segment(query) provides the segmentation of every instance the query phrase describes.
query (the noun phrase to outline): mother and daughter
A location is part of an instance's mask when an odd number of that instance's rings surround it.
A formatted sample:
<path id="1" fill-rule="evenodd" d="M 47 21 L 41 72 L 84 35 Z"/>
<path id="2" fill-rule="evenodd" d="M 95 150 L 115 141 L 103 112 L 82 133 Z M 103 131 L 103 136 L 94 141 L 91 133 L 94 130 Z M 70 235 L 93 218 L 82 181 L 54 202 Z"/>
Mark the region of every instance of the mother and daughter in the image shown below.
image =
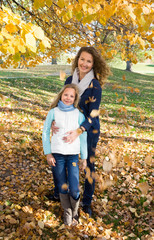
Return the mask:
<path id="1" fill-rule="evenodd" d="M 80 196 L 79 187 L 79 170 L 78 163 L 79 159 L 78 156 L 80 152 L 81 162 L 82 160 L 82 169 L 85 170 L 86 166 L 90 169 L 92 179 L 94 180 L 90 184 L 86 178 L 85 182 L 82 203 L 83 210 L 91 216 L 92 215 L 91 206 L 92 197 L 94 193 L 95 185 L 95 180 L 92 174 L 95 170 L 94 162 L 90 159 L 94 156 L 97 143 L 99 138 L 100 130 L 99 116 L 94 116 L 91 114 L 93 110 L 98 110 L 101 102 L 102 88 L 104 81 L 110 74 L 110 69 L 98 51 L 93 47 L 82 47 L 78 52 L 74 60 L 72 67 L 73 75 L 67 78 L 64 86 L 53 102 L 44 124 L 43 133 L 43 144 L 44 154 L 47 155 L 47 163 L 52 166 L 53 177 L 55 186 L 53 195 L 49 193 L 48 198 L 55 201 L 60 200 L 62 206 L 64 210 L 64 224 L 69 225 L 74 224 L 78 219 L 78 212 Z M 50 131 L 52 128 L 52 136 L 50 142 Z"/>

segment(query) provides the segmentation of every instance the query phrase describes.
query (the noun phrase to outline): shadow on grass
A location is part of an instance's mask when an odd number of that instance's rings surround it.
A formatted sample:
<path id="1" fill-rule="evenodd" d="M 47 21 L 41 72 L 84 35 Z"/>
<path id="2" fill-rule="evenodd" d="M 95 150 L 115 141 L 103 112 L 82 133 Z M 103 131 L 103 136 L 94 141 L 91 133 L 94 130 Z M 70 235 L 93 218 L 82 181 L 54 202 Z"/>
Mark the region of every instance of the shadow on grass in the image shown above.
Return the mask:
<path id="1" fill-rule="evenodd" d="M 115 136 L 107 136 L 106 133 L 100 133 L 100 137 L 104 137 L 105 139 L 101 141 L 108 142 L 108 139 L 120 139 L 124 141 L 130 142 L 134 142 L 149 143 L 153 143 L 154 145 L 154 141 L 152 140 L 145 139 L 141 139 L 133 137 L 131 137 L 117 136 L 113 135 Z"/>
<path id="2" fill-rule="evenodd" d="M 30 103 L 34 105 L 39 106 L 45 109 L 49 109 L 49 106 L 45 105 L 46 104 L 41 104 L 40 102 L 32 100 L 24 99 L 22 97 L 18 97 L 13 94 L 14 93 L 9 93 L 1 91 L 0 90 L 0 94 L 5 95 L 3 96 L 7 96 L 14 99 L 15 100 L 19 101 L 20 102 Z M 11 110 L 10 108 L 9 110 Z"/>
<path id="3" fill-rule="evenodd" d="M 149 67 L 154 67 L 154 64 L 149 64 L 151 65 L 145 65 Z"/>
<path id="4" fill-rule="evenodd" d="M 36 112 L 32 112 L 24 109 L 25 108 L 15 109 L 12 108 L 12 109 L 6 107 L 2 108 L 4 107 L 0 107 L 0 112 L 13 112 L 20 113 L 20 112 L 34 116 L 39 119 L 44 120 L 45 120 L 46 116 L 42 116 L 42 115 Z"/>

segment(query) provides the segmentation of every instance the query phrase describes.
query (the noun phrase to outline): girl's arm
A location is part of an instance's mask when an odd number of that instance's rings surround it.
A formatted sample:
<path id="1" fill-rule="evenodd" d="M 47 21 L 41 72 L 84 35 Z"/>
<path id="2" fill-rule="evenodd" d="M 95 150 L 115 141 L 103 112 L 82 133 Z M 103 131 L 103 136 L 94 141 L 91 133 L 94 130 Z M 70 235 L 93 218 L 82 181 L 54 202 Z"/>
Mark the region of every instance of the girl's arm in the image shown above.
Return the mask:
<path id="1" fill-rule="evenodd" d="M 56 166 L 56 161 L 52 154 L 48 154 L 46 155 L 47 157 L 47 161 L 50 166 Z"/>
<path id="2" fill-rule="evenodd" d="M 51 154 L 51 150 L 50 135 L 51 126 L 53 119 L 54 121 L 54 109 L 51 109 L 48 114 L 44 123 L 43 131 L 42 136 L 43 147 L 44 153 L 45 155 L 50 154 Z"/>

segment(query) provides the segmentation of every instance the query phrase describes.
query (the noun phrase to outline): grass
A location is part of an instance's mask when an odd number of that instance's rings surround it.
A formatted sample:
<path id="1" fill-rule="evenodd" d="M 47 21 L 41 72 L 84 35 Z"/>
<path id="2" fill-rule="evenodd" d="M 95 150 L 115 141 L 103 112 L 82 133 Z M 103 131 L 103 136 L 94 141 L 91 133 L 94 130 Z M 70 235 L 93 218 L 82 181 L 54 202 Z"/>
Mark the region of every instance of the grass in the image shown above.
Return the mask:
<path id="1" fill-rule="evenodd" d="M 120 130 L 119 134 L 122 136 L 133 136 L 135 132 L 139 138 L 141 134 L 143 136 L 147 139 L 153 140 L 152 131 L 153 110 L 154 102 L 154 77 L 146 75 L 135 73 L 131 73 L 120 69 L 112 68 L 113 75 L 109 78 L 103 89 L 102 93 L 102 97 L 101 108 L 105 111 L 101 118 L 102 122 L 115 127 L 117 123 L 125 124 L 125 125 L 129 124 L 129 129 L 122 133 Z M 59 81 L 59 76 L 53 76 L 49 75 L 50 71 L 48 73 L 46 66 L 45 68 L 46 76 L 43 77 L 44 73 L 44 70 L 42 66 L 42 74 L 38 73 L 38 76 L 35 70 L 35 77 L 33 76 L 31 68 L 27 70 L 22 71 L 24 72 L 11 70 L 9 71 L 0 71 L 0 76 L 4 76 L 0 80 L 0 93 L 16 100 L 25 101 L 23 102 L 29 101 L 43 108 L 48 109 L 52 100 L 56 93 L 60 90 L 63 85 L 63 81 Z M 106 131 L 106 125 L 102 124 L 102 132 Z M 145 129 L 141 133 L 141 129 Z M 13 78 L 9 77 L 13 75 Z"/>
<path id="2" fill-rule="evenodd" d="M 22 239 L 21 234 L 26 233 L 27 238 L 31 239 L 33 234 L 37 236 L 34 239 L 73 239 L 71 233 L 75 239 L 82 238 L 87 235 L 89 239 L 95 239 L 99 235 L 104 236 L 111 231 L 112 237 L 117 240 L 130 239 L 135 239 L 150 240 L 150 229 L 152 226 L 151 216 L 152 180 L 152 169 L 150 160 L 152 155 L 154 139 L 153 129 L 153 121 L 154 113 L 152 108 L 154 104 L 154 97 L 153 76 L 127 72 L 116 68 L 112 68 L 113 75 L 109 78 L 102 91 L 101 111 L 100 115 L 101 125 L 101 134 L 97 149 L 96 160 L 96 167 L 98 175 L 103 178 L 104 183 L 109 182 L 108 176 L 117 183 L 106 189 L 102 188 L 101 179 L 96 184 L 95 196 L 92 205 L 94 214 L 94 218 L 88 220 L 82 211 L 81 214 L 81 225 L 77 228 L 66 230 L 62 227 L 62 220 L 59 216 L 60 207 L 57 203 L 53 204 L 46 201 L 41 191 L 50 189 L 53 182 L 51 170 L 47 165 L 42 149 L 42 133 L 43 121 L 47 114 L 50 105 L 53 98 L 65 83 L 60 80 L 58 75 L 51 75 L 52 70 L 47 68 L 43 68 L 38 71 L 31 69 L 19 71 L 18 70 L 0 71 L 0 144 L 1 148 L 0 155 L 0 168 L 2 180 L 1 181 L 0 210 L 3 216 L 0 220 L 0 228 L 4 233 L 5 237 L 15 235 L 14 239 Z M 104 173 L 102 166 L 104 158 L 112 153 L 112 157 L 115 161 L 114 153 L 119 162 L 118 168 L 113 168 L 110 174 Z M 50 221 L 50 228 L 44 228 L 40 237 L 37 220 L 45 218 L 47 213 Z M 149 189 L 143 197 L 138 188 L 138 184 L 142 184 L 145 189 L 147 185 Z M 29 221 L 33 222 L 32 226 L 36 224 L 36 228 L 29 232 L 25 227 L 25 222 L 29 226 Z M 34 216 L 23 211 L 25 207 L 34 210 Z M 13 222 L 17 220 L 16 225 L 11 225 L 8 221 Z M 84 183 L 84 178 L 81 173 L 81 182 Z M 3 236 L 0 232 L 0 237 Z"/>

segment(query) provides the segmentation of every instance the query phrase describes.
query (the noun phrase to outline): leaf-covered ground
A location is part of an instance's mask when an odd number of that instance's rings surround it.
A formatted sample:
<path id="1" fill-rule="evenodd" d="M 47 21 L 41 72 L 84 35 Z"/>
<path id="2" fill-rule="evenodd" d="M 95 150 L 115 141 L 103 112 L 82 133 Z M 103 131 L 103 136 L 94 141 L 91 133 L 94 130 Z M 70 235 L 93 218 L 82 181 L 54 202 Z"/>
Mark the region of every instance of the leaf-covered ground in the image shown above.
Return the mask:
<path id="1" fill-rule="evenodd" d="M 65 227 L 62 218 L 63 213 L 59 203 L 55 203 L 48 200 L 45 195 L 53 186 L 53 182 L 51 170 L 47 163 L 43 152 L 41 139 L 43 123 L 49 108 L 52 99 L 63 85 L 58 76 L 47 76 L 34 75 L 27 73 L 22 74 L 13 72 L 0 72 L 0 150 L 0 239 L 26 240 L 71 239 L 94 239 L 101 240 L 110 239 L 127 240 L 131 239 L 152 240 L 153 235 L 152 216 L 152 186 L 153 174 L 152 170 L 153 146 L 154 141 L 153 136 L 153 114 L 152 110 L 153 98 L 152 77 L 133 73 L 127 73 L 121 70 L 113 69 L 113 73 L 103 90 L 102 101 L 100 113 L 101 123 L 101 134 L 96 153 L 96 157 L 94 160 L 96 164 L 96 173 L 92 175 L 96 178 L 96 189 L 92 204 L 93 213 L 93 217 L 89 218 L 80 207 L 80 218 L 78 226 L 72 227 Z M 83 184 L 85 176 L 81 172 L 80 176 L 81 186 L 81 196 L 83 191 Z M 87 173 L 87 178 L 91 181 L 91 176 Z"/>

